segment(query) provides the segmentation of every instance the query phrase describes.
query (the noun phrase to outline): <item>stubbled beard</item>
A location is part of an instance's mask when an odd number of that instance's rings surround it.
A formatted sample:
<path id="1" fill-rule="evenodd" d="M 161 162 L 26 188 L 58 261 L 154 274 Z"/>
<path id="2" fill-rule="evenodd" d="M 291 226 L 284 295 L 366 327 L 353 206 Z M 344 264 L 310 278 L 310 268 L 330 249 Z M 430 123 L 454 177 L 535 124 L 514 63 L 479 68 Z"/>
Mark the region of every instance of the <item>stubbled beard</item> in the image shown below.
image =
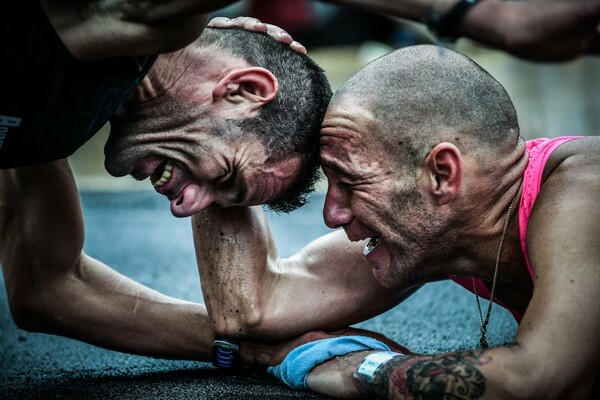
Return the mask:
<path id="1" fill-rule="evenodd" d="M 396 193 L 392 198 L 391 205 L 393 214 L 389 216 L 388 221 L 395 221 L 390 225 L 395 235 L 388 239 L 387 243 L 390 253 L 390 274 L 382 284 L 387 287 L 395 287 L 424 282 L 433 275 L 438 273 L 437 269 L 438 261 L 445 251 L 445 247 L 440 240 L 441 228 L 436 217 L 431 211 L 426 209 L 423 197 L 415 186 L 407 190 Z"/>

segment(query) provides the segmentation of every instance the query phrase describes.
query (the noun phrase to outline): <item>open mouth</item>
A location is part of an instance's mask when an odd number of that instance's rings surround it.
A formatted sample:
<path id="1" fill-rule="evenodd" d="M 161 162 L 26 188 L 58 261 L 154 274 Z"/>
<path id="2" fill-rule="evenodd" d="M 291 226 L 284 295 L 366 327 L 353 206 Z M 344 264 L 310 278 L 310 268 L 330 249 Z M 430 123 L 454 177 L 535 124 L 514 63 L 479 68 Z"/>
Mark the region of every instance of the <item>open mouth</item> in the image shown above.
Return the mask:
<path id="1" fill-rule="evenodd" d="M 363 255 L 364 257 L 368 256 L 371 252 L 375 250 L 380 241 L 380 237 L 378 236 L 373 236 L 365 246 L 363 249 Z"/>
<path id="2" fill-rule="evenodd" d="M 167 182 L 168 182 L 172 175 L 173 165 L 169 160 L 160 164 L 159 166 L 150 177 L 152 184 L 156 189 L 162 186 Z"/>

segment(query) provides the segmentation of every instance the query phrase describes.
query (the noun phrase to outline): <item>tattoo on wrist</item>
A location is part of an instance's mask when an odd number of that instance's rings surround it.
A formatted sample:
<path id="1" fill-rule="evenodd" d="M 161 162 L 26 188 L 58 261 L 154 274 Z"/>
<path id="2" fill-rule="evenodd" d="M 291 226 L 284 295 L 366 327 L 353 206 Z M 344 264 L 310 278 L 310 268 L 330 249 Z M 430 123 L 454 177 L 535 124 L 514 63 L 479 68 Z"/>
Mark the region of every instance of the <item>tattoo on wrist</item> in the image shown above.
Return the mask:
<path id="1" fill-rule="evenodd" d="M 483 397 L 486 389 L 486 380 L 483 374 L 479 371 L 478 367 L 491 362 L 491 357 L 480 350 L 470 350 L 457 353 L 433 356 L 401 356 L 393 358 L 376 371 L 374 379 L 370 386 L 371 391 L 381 398 L 424 399 L 479 399 Z"/>

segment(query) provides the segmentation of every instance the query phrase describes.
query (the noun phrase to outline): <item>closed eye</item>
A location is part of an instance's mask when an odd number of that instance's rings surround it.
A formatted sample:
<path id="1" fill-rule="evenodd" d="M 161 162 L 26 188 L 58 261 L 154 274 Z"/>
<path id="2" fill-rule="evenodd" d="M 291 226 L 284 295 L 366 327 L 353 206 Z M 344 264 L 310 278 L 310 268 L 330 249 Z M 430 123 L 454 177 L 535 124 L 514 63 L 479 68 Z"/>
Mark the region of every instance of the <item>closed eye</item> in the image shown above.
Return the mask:
<path id="1" fill-rule="evenodd" d="M 345 190 L 350 189 L 351 185 L 347 183 L 342 181 L 338 181 L 336 185 L 340 190 Z"/>
<path id="2" fill-rule="evenodd" d="M 230 186 L 234 184 L 237 177 L 237 169 L 235 169 L 218 178 L 216 182 L 221 186 Z"/>

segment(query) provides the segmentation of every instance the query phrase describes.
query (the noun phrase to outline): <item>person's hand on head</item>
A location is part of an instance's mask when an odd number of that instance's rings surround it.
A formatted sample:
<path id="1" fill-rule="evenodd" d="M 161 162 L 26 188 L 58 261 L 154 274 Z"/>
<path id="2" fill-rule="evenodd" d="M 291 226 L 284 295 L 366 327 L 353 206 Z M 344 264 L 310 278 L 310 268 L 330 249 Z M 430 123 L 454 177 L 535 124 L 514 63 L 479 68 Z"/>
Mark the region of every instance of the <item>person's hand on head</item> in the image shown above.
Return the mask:
<path id="1" fill-rule="evenodd" d="M 216 28 L 224 28 L 239 27 L 254 32 L 265 33 L 272 37 L 279 42 L 283 44 L 289 45 L 290 48 L 301 54 L 306 54 L 307 52 L 306 48 L 298 42 L 293 40 L 292 36 L 283 29 L 275 25 L 264 23 L 257 19 L 252 17 L 236 17 L 235 19 L 231 19 L 224 17 L 215 17 L 208 22 L 207 27 Z"/>

